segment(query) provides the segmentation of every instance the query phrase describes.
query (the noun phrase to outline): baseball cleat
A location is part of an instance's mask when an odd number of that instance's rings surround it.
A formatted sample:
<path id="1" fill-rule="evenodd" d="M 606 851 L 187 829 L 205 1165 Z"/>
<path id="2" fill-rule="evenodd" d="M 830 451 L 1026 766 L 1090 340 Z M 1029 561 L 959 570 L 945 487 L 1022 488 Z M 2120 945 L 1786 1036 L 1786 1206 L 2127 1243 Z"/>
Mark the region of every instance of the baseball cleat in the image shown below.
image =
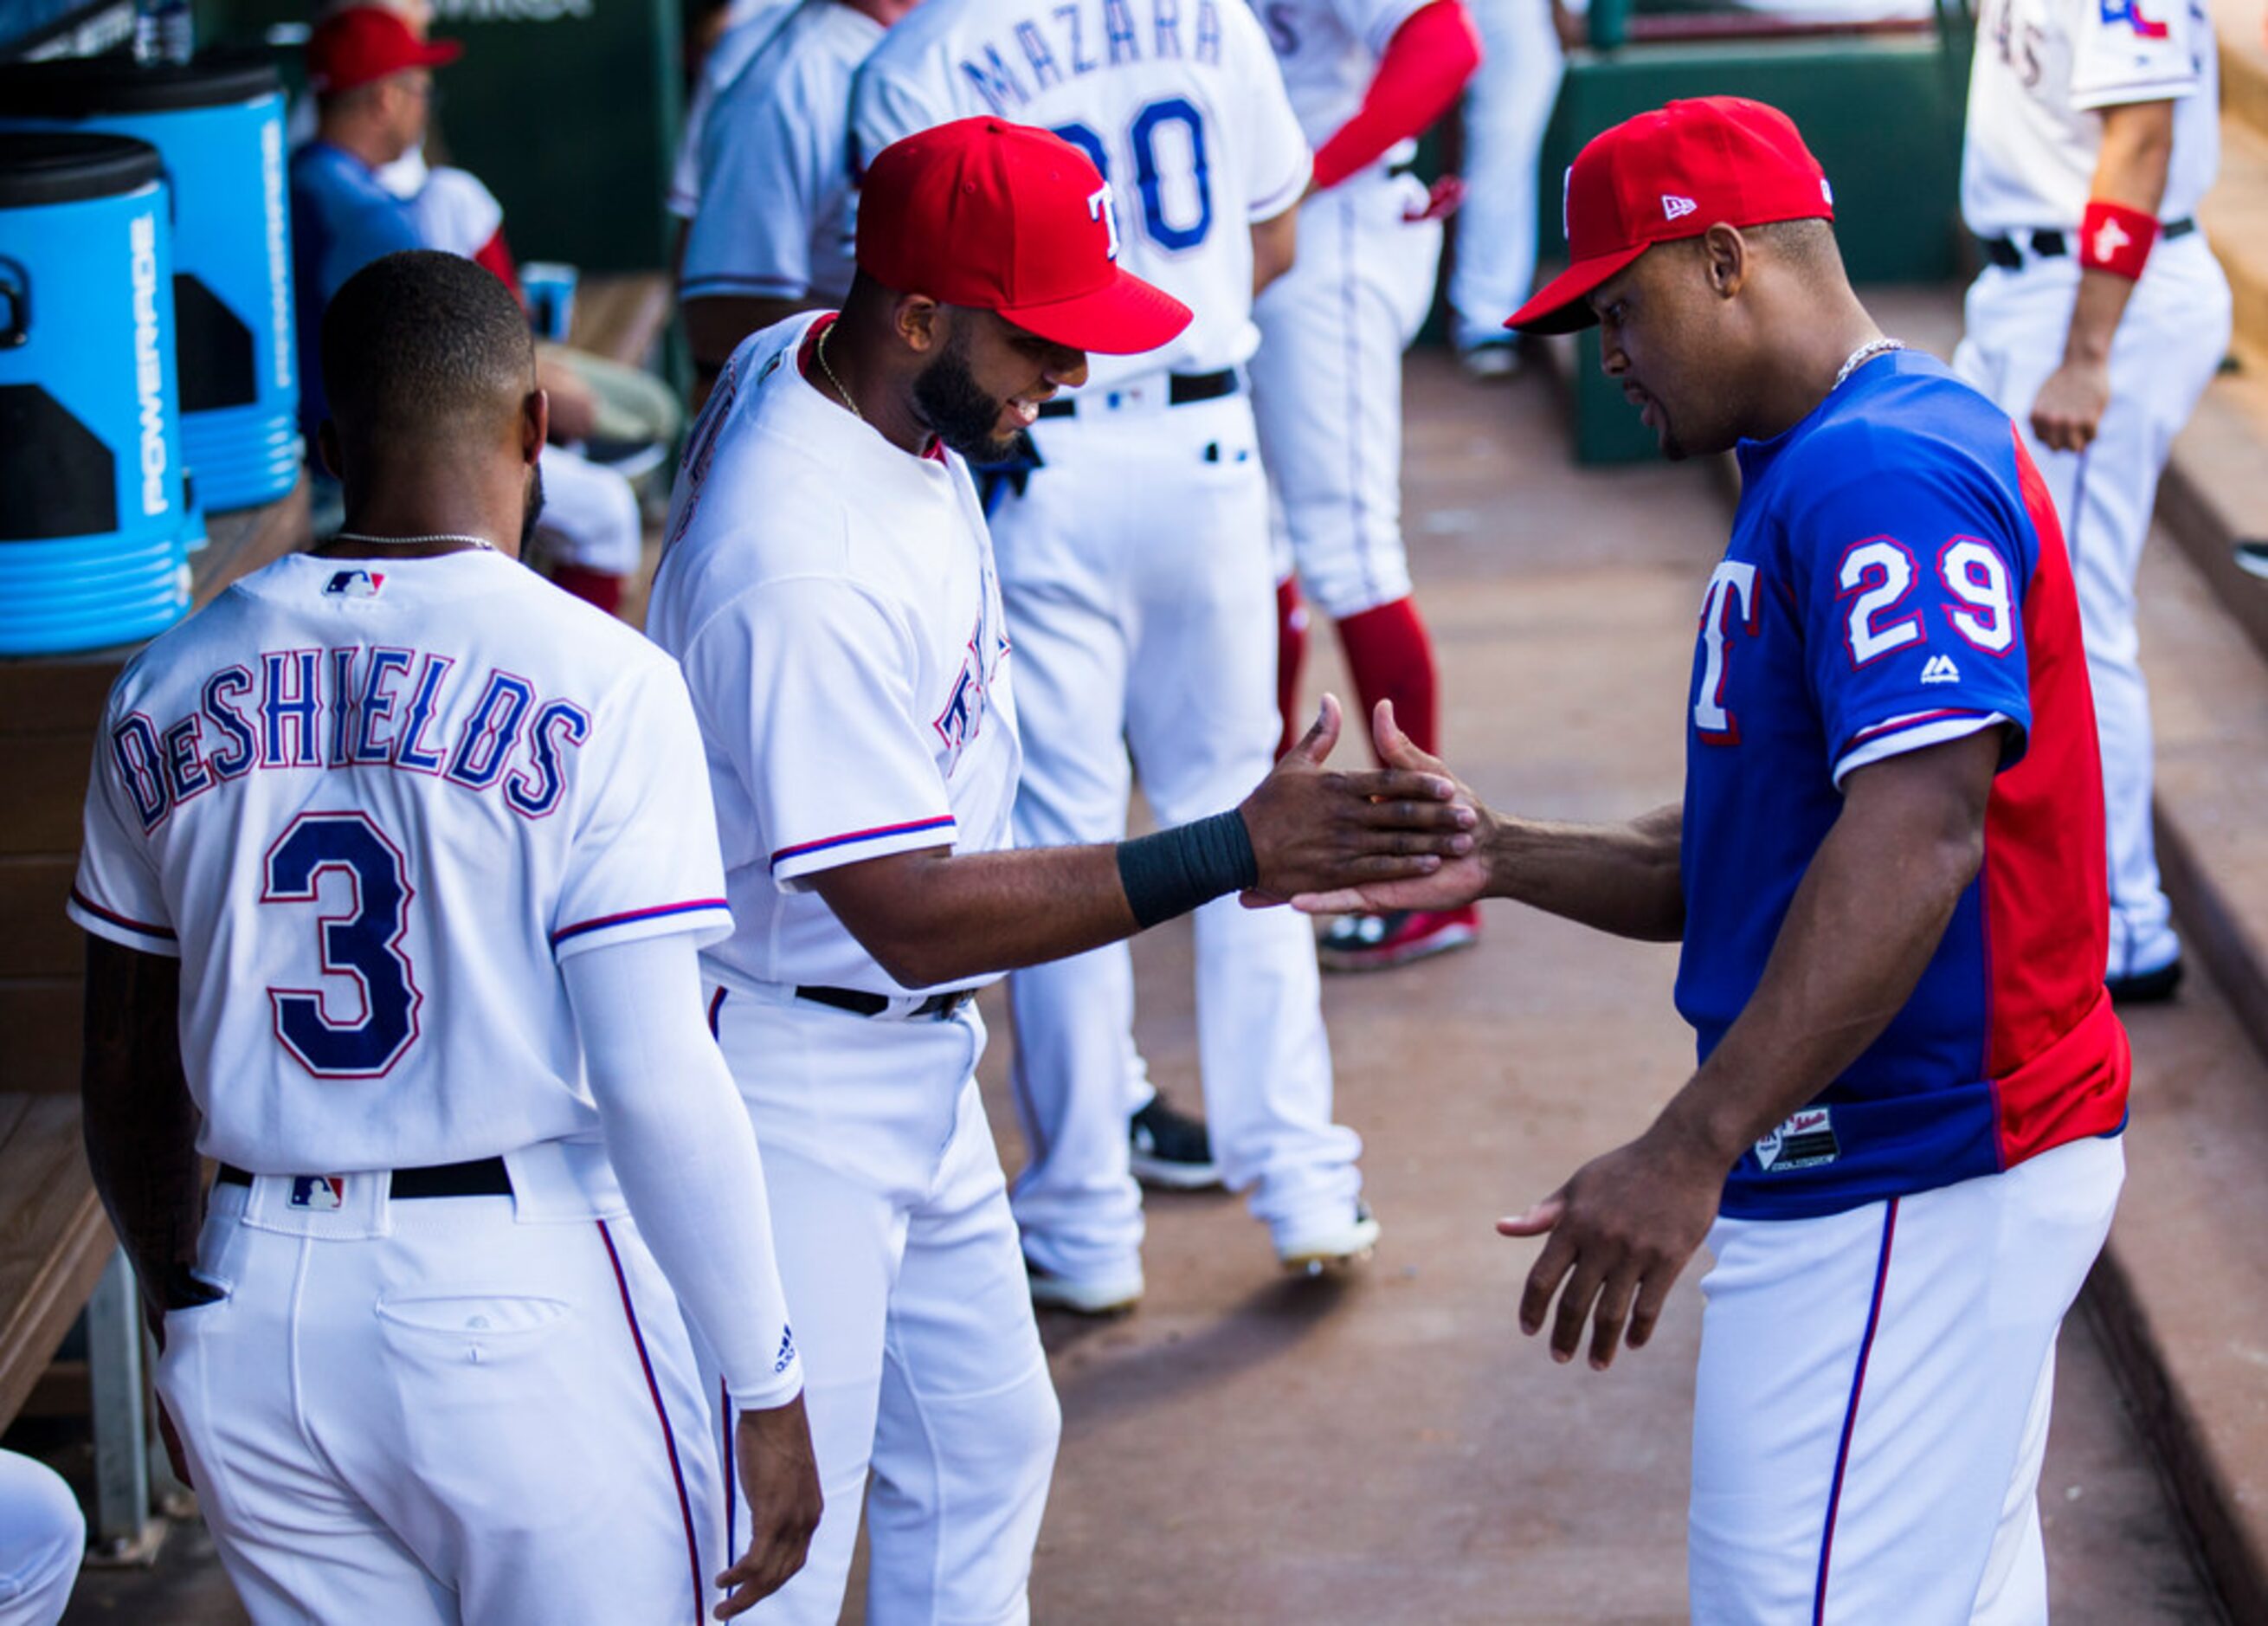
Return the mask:
<path id="1" fill-rule="evenodd" d="M 1485 341 L 1460 351 L 1458 357 L 1459 365 L 1467 376 L 1476 381 L 1491 381 L 1513 378 L 1521 370 L 1521 361 L 1515 341 L 1507 339 Z"/>
<path id="2" fill-rule="evenodd" d="M 1471 905 L 1454 911 L 1395 911 L 1375 914 L 1354 914 L 1335 917 L 1318 939 L 1318 959 L 1325 971 L 1358 972 L 1387 969 L 1469 945 L 1477 940 L 1478 910 Z"/>
<path id="3" fill-rule="evenodd" d="M 1136 1179 L 1146 1186 L 1171 1190 L 1194 1191 L 1219 1185 L 1221 1175 L 1211 1152 L 1208 1126 L 1203 1119 L 1180 1112 L 1161 1096 L 1155 1097 L 1130 1120 L 1130 1167 Z"/>
<path id="4" fill-rule="evenodd" d="M 1026 1258 L 1032 1301 L 1036 1308 L 1059 1310 L 1088 1316 L 1108 1316 L 1127 1313 L 1138 1305 L 1146 1288 L 1138 1266 L 1122 1276 L 1077 1277 L 1051 1272 Z"/>
<path id="5" fill-rule="evenodd" d="M 2153 970 L 2106 979 L 2105 986 L 2115 1005 L 2123 1006 L 2166 1002 L 2172 998 L 2183 978 L 2183 962 L 2177 958 Z"/>
<path id="6" fill-rule="evenodd" d="M 1381 1231 L 1366 1202 L 1358 1199 L 1350 1218 L 1337 1224 L 1278 1240 L 1276 1251 L 1284 1271 L 1295 1275 L 1315 1275 L 1370 1257 Z"/>

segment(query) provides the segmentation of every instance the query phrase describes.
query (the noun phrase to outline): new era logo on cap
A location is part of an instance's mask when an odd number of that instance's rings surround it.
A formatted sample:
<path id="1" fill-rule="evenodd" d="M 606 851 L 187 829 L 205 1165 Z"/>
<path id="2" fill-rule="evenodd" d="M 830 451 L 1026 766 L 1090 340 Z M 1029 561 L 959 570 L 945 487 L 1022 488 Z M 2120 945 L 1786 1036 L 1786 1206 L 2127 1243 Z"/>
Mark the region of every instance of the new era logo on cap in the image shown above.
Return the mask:
<path id="1" fill-rule="evenodd" d="M 1662 194 L 1660 200 L 1666 220 L 1675 220 L 1695 212 L 1698 206 L 1692 198 L 1668 194 Z"/>

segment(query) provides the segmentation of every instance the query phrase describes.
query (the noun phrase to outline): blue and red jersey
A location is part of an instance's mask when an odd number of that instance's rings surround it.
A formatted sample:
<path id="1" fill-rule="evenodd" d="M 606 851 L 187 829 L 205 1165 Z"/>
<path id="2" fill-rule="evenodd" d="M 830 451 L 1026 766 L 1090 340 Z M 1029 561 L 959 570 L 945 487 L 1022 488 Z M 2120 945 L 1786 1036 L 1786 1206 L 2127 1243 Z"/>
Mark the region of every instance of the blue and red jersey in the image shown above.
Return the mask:
<path id="1" fill-rule="evenodd" d="M 1905 351 L 1865 366 L 1789 432 L 1738 448 L 1745 484 L 1731 539 L 1705 600 L 1691 695 L 1682 859 L 1687 921 L 1675 996 L 1705 1061 L 1753 995 L 1801 879 L 1838 815 L 1845 777 L 1880 759 L 1996 728 L 2007 741 L 1987 809 L 1983 863 L 1910 999 L 1871 1046 L 1814 1101 L 1743 1155 L 1729 1176 L 1720 1211 L 1742 1218 L 1809 1217 L 2004 1170 L 2061 1143 L 2123 1126 L 2131 1059 L 2102 985 L 2108 919 L 2101 767 L 2073 584 L 2053 505 L 2010 419 L 1931 358 Z"/>

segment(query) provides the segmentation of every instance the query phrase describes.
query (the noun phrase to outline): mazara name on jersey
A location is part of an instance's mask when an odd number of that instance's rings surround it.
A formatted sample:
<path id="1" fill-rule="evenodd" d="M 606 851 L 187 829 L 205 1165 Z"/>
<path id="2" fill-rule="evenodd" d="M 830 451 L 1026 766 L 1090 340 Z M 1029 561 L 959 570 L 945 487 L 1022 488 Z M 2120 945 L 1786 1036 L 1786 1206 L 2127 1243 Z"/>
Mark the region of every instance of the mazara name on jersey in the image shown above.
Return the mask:
<path id="1" fill-rule="evenodd" d="M 1104 68 L 1131 65 L 1152 60 L 1187 60 L 1218 67 L 1222 62 L 1222 26 L 1218 0 L 1194 0 L 1184 20 L 1183 0 L 1152 0 L 1150 28 L 1139 27 L 1129 0 L 1075 0 L 1025 16 L 1010 26 L 1006 38 L 990 41 L 959 62 L 958 69 L 996 115 L 1011 116 L 1041 92 Z"/>
<path id="2" fill-rule="evenodd" d="M 589 710 L 566 698 L 543 698 L 526 678 L 498 669 L 460 672 L 453 657 L 406 647 L 352 646 L 264 652 L 256 669 L 236 663 L 211 671 L 196 687 L 201 704 L 188 714 L 166 721 L 131 713 L 112 728 L 107 748 L 145 833 L 155 831 L 179 807 L 248 772 L 382 766 L 443 779 L 473 794 L 497 792 L 514 812 L 532 820 L 556 811 L 566 786 L 567 751 L 586 743 L 593 722 Z"/>

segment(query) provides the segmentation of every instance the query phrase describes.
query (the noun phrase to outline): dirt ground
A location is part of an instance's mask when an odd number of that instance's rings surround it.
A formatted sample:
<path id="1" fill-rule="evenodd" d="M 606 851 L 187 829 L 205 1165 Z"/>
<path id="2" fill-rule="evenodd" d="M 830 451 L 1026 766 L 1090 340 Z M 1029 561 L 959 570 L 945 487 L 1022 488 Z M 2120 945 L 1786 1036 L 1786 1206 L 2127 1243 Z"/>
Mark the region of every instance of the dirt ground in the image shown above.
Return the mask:
<path id="1" fill-rule="evenodd" d="M 1691 1065 L 1690 1038 L 1668 1005 L 1675 950 L 1616 942 L 1501 906 L 1476 949 L 1396 972 L 1326 980 L 1342 1119 L 1365 1136 L 1367 1188 L 1385 1230 L 1375 1260 L 1344 1278 L 1296 1282 L 1278 1276 L 1264 1233 L 1233 1197 L 1152 1196 L 1144 1305 L 1118 1321 L 1042 1317 L 1065 1415 L 1064 1438 L 1032 1587 L 1042 1623 L 1665 1623 L 1684 1618 L 1683 1509 L 1699 1297 L 1689 1272 L 1653 1345 L 1602 1374 L 1554 1364 L 1513 1323 L 1517 1287 L 1536 1245 L 1498 1239 L 1491 1222 L 1548 1191 L 1581 1161 L 1632 1135 Z M 1420 356 L 1410 369 L 1406 529 L 1443 673 L 1448 755 L 1494 803 L 1572 819 L 1624 815 L 1675 797 L 1693 616 L 1727 517 L 1713 472 L 1702 466 L 1576 471 L 1545 380 L 1471 385 L 1439 356 Z M 2056 1420 L 2041 1497 L 2060 1626 L 2210 1622 L 2213 1609 L 2083 1318 L 2066 1327 Z M 176 1530 L 158 1575 L 89 1575 L 67 1621 L 237 1621 L 200 1529 Z M 1168 1094 L 1197 1104 L 1187 928 L 1166 928 L 1137 944 L 1142 1046 Z M 987 1097 L 1008 1166 L 1020 1156 L 1005 1090 L 1006 1020 L 995 994 Z M 1339 682 L 1329 637 L 1322 635 L 1311 687 Z"/>

